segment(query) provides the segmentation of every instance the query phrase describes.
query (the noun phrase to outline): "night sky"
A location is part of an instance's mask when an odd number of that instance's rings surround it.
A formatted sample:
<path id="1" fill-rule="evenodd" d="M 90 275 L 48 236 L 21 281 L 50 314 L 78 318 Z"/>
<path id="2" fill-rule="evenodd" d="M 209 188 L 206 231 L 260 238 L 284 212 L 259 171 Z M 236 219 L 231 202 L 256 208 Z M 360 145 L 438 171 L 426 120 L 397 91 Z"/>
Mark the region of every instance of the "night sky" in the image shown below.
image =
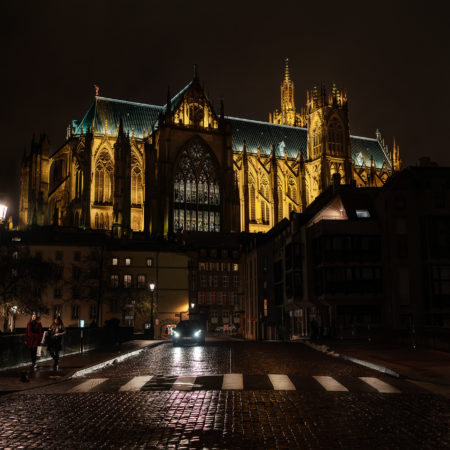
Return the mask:
<path id="1" fill-rule="evenodd" d="M 450 51 L 449 20 L 443 2 L 429 1 L 364 2 L 312 1 L 257 2 L 169 1 L 164 2 L 148 1 L 16 1 L 2 2 L 0 14 L 1 54 L 1 138 L 0 191 L 9 197 L 11 214 L 18 210 L 19 166 L 25 144 L 28 150 L 33 133 L 48 133 L 54 150 L 64 143 L 66 127 L 72 119 L 81 119 L 94 99 L 94 83 L 100 86 L 101 96 L 161 105 L 165 103 L 168 84 L 173 95 L 192 79 L 193 63 L 197 64 L 201 82 L 217 109 L 223 95 L 226 115 L 267 121 L 269 112 L 280 107 L 280 85 L 284 68 L 284 58 L 289 57 L 297 108 L 304 106 L 306 90 L 323 81 L 348 88 L 351 134 L 374 137 L 377 127 L 391 148 L 394 135 L 400 145 L 401 156 L 406 165 L 416 164 L 419 157 L 427 155 L 442 165 L 450 165 L 449 132 Z"/>

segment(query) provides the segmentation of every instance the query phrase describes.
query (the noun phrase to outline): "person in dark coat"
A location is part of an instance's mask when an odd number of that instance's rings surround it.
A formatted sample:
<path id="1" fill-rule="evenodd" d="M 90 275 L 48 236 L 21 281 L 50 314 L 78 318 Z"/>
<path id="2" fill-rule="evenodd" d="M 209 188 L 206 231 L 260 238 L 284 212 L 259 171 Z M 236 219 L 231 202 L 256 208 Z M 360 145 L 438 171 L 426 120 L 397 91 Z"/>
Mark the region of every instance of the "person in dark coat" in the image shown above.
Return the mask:
<path id="1" fill-rule="evenodd" d="M 54 370 L 57 371 L 59 367 L 59 353 L 62 348 L 62 337 L 66 332 L 65 328 L 62 321 L 58 315 L 53 321 L 48 330 L 47 338 L 48 346 L 48 350 L 50 354 L 54 361 Z"/>
<path id="2" fill-rule="evenodd" d="M 36 313 L 33 313 L 30 320 L 27 325 L 25 335 L 25 342 L 29 350 L 32 363 L 32 369 L 35 369 L 36 365 L 37 353 L 37 348 L 40 344 L 43 336 L 43 331 L 40 322 L 38 322 Z"/>

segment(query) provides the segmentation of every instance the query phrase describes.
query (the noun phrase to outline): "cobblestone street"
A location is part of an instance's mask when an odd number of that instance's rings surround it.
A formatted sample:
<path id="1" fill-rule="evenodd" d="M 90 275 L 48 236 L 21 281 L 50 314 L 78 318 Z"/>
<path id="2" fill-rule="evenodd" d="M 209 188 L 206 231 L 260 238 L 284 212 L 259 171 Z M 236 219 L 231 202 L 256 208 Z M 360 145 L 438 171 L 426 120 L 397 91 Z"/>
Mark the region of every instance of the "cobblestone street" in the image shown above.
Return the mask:
<path id="1" fill-rule="evenodd" d="M 422 389 L 407 380 L 394 379 L 365 368 L 327 356 L 298 344 L 232 342 L 210 342 L 204 347 L 174 348 L 169 344 L 151 349 L 136 357 L 93 373 L 43 388 L 2 396 L 0 400 L 0 447 L 91 448 L 314 448 L 420 448 L 441 449 L 449 446 L 449 400 Z M 225 386 L 226 374 L 232 374 L 231 382 L 241 375 L 242 389 Z M 270 374 L 284 374 L 292 384 L 283 389 Z M 377 380 L 394 389 L 383 393 L 373 380 Z"/>

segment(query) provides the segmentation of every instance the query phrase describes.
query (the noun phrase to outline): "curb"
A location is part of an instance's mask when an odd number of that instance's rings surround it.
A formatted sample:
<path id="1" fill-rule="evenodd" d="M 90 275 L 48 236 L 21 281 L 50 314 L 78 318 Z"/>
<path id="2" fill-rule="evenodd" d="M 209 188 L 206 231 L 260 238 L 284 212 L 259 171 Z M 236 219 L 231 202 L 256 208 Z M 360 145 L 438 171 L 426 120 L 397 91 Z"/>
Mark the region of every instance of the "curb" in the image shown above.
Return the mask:
<path id="1" fill-rule="evenodd" d="M 71 375 L 66 375 L 59 378 L 50 382 L 37 386 L 33 385 L 25 386 L 21 389 L 14 389 L 6 391 L 0 391 L 0 395 L 4 396 L 30 390 L 38 389 L 52 385 L 61 383 L 71 379 L 74 377 L 78 377 L 82 376 L 106 366 L 111 365 L 116 363 L 127 359 L 147 350 L 169 342 L 170 341 L 164 341 L 162 342 L 157 342 L 141 348 L 137 350 L 132 351 L 111 359 L 80 370 Z"/>
<path id="2" fill-rule="evenodd" d="M 110 365 L 116 364 L 132 357 L 136 356 L 141 353 L 148 350 L 148 349 L 153 348 L 167 343 L 170 341 L 165 341 L 161 342 L 157 342 L 141 348 L 110 359 L 94 365 L 89 367 L 87 367 L 77 371 L 70 376 L 69 379 L 74 378 L 81 377 Z"/>
<path id="3" fill-rule="evenodd" d="M 396 378 L 400 378 L 403 376 L 398 373 L 384 366 L 383 366 L 356 358 L 344 354 L 340 354 L 332 350 L 325 345 L 315 344 L 310 342 L 304 341 L 303 344 L 318 351 L 333 357 L 344 359 L 354 363 L 386 374 Z"/>

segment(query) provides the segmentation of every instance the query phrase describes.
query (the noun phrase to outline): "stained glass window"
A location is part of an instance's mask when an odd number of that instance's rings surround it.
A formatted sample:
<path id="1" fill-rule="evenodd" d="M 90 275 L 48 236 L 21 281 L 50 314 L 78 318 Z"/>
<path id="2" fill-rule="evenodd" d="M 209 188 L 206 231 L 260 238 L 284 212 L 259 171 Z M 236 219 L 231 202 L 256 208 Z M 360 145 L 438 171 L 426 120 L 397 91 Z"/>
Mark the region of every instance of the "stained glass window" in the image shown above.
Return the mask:
<path id="1" fill-rule="evenodd" d="M 173 220 L 174 230 L 213 231 L 220 231 L 220 191 L 214 163 L 211 156 L 203 143 L 198 139 L 188 144 L 181 154 L 179 158 L 174 180 L 174 201 Z"/>
<path id="2" fill-rule="evenodd" d="M 268 202 L 269 200 L 269 183 L 267 177 L 264 176 L 261 181 L 260 190 L 260 192 L 263 198 L 261 200 L 261 217 L 262 223 L 267 224 L 269 223 L 270 219 L 270 211 Z"/>
<path id="3" fill-rule="evenodd" d="M 256 201 L 255 197 L 256 193 L 254 177 L 251 174 L 249 177 L 249 200 L 250 212 L 249 210 L 250 216 L 250 221 L 253 223 L 257 222 L 256 221 Z"/>
<path id="4" fill-rule="evenodd" d="M 131 163 L 131 203 L 136 206 L 141 205 L 143 201 L 143 181 L 141 164 L 135 154 L 132 154 Z"/>
<path id="5" fill-rule="evenodd" d="M 111 159 L 107 151 L 102 151 L 97 159 L 95 169 L 95 201 L 98 203 L 108 203 L 112 202 L 112 186 L 113 168 L 113 164 Z"/>

